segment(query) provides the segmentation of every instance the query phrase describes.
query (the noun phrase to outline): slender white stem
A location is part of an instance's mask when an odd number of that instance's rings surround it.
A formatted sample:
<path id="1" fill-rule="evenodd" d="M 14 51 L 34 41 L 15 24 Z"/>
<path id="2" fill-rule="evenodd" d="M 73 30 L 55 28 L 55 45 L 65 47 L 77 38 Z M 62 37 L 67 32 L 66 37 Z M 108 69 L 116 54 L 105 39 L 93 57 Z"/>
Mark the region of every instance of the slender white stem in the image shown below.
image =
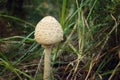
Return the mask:
<path id="1" fill-rule="evenodd" d="M 44 46 L 45 50 L 44 48 L 44 73 L 43 80 L 50 80 L 51 68 L 51 52 L 52 46 Z"/>

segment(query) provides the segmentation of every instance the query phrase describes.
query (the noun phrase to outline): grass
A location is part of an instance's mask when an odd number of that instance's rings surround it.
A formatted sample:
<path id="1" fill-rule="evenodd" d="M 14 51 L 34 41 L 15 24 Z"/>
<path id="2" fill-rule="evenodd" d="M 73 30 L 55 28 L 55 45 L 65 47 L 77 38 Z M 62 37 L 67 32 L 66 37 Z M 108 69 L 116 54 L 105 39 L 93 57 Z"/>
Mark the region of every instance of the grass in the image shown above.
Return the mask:
<path id="1" fill-rule="evenodd" d="M 57 0 L 57 4 L 56 2 L 47 0 L 48 1 L 42 1 L 38 4 L 39 0 L 38 2 L 32 1 L 35 3 L 33 4 L 26 4 L 28 3 L 24 4 L 33 7 L 27 7 L 24 9 L 31 9 L 36 12 L 40 12 L 39 13 L 35 14 L 41 17 L 46 16 L 46 10 L 49 10 L 48 14 L 57 17 L 58 20 L 62 26 L 64 31 L 64 38 L 65 40 L 60 43 L 56 45 L 52 52 L 52 62 L 51 62 L 53 69 L 51 76 L 52 80 L 79 80 L 77 79 L 84 80 L 107 80 L 105 79 L 111 80 L 114 78 L 120 80 L 114 76 L 119 76 L 119 67 L 120 63 L 117 55 L 117 50 L 119 45 L 111 46 L 110 47 L 110 43 L 114 43 L 115 42 L 110 42 L 111 38 L 112 37 L 116 36 L 115 40 L 116 39 L 118 34 L 119 28 L 119 22 L 117 17 L 113 14 L 104 14 L 108 17 L 103 17 L 103 20 L 107 20 L 105 21 L 101 21 L 101 17 L 100 19 L 99 16 L 93 16 L 97 14 L 96 8 L 100 9 L 99 8 L 99 0 L 93 0 L 89 1 L 85 0 L 80 0 L 82 1 L 77 0 L 70 2 L 66 0 L 61 1 Z M 9 26 L 12 29 L 16 29 L 17 31 L 17 27 L 21 27 L 21 31 L 23 29 L 22 33 L 19 35 L 18 33 L 14 33 L 14 35 L 9 34 L 9 36 L 0 38 L 0 79 L 11 80 L 21 80 L 25 79 L 34 80 L 38 80 L 42 79 L 43 71 L 43 50 L 40 45 L 35 42 L 34 37 L 34 29 L 36 22 L 40 20 L 41 19 L 36 18 L 33 22 L 24 18 L 20 18 L 19 16 L 9 15 L 9 12 L 3 12 L 5 11 L 1 12 L 0 13 L 0 23 L 2 19 L 4 22 L 5 20 L 6 30 Z M 52 10 L 49 8 L 53 7 L 54 5 L 58 10 L 52 9 L 56 12 L 52 13 L 51 14 Z M 42 5 L 41 4 L 45 6 L 49 6 L 48 8 L 44 8 L 40 7 L 38 10 L 38 7 Z M 32 13 L 27 15 L 27 17 L 34 17 L 34 13 L 33 15 Z M 111 66 L 111 69 L 106 69 L 107 66 Z M 107 19 L 109 16 L 110 20 L 108 22 Z M 60 9 L 56 4 L 60 5 Z M 114 63 L 113 67 L 110 63 Z M 59 13 L 61 15 L 59 15 L 55 13 Z M 42 14 L 40 11 L 43 10 Z M 114 32 L 116 34 L 113 36 Z M 15 24 L 15 23 L 19 23 L 20 24 Z M 115 61 L 113 62 L 112 61 L 115 59 Z M 102 5 L 105 6 L 107 5 Z M 111 55 L 112 57 L 109 56 Z"/>

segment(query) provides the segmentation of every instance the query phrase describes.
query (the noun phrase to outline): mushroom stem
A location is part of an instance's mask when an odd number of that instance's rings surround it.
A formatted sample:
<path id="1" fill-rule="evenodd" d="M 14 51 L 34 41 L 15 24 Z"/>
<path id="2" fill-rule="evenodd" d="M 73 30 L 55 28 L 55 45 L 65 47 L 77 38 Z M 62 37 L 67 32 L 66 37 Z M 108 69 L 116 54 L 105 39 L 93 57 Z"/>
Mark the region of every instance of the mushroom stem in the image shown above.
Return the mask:
<path id="1" fill-rule="evenodd" d="M 44 59 L 44 73 L 43 80 L 50 80 L 51 68 L 51 52 L 52 46 L 44 46 L 46 45 L 42 46 L 45 48 L 44 51 L 44 56 L 45 54 Z"/>

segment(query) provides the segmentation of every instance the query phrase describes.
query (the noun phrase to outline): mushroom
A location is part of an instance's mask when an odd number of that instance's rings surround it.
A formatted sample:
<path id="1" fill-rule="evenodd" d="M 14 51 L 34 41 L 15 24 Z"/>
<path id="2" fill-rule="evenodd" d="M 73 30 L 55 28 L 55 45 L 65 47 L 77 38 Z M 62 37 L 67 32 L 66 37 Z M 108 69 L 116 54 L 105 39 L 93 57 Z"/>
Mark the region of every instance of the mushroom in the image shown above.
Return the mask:
<path id="1" fill-rule="evenodd" d="M 44 73 L 43 80 L 48 80 L 50 79 L 51 67 L 50 65 L 51 61 L 51 50 L 54 44 L 55 44 L 63 40 L 63 31 L 60 24 L 54 17 L 50 16 L 48 16 L 44 17 L 40 22 L 39 21 L 35 29 L 35 34 L 34 34 L 36 42 L 37 42 L 42 45 L 42 46 L 44 49 Z"/>

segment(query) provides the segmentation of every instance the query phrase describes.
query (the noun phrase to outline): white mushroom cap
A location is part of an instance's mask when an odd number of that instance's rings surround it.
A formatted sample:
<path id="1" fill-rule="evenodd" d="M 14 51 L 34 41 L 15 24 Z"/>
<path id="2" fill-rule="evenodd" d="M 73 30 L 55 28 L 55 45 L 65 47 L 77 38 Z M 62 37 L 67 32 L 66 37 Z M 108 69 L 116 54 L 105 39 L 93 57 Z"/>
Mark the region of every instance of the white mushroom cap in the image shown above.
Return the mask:
<path id="1" fill-rule="evenodd" d="M 63 31 L 60 24 L 59 23 L 54 17 L 50 16 L 48 16 L 44 17 L 40 22 L 39 21 L 35 29 L 35 35 L 34 33 L 35 39 L 39 44 L 45 45 L 49 45 L 57 43 L 61 41 L 62 39 L 63 41 Z"/>

